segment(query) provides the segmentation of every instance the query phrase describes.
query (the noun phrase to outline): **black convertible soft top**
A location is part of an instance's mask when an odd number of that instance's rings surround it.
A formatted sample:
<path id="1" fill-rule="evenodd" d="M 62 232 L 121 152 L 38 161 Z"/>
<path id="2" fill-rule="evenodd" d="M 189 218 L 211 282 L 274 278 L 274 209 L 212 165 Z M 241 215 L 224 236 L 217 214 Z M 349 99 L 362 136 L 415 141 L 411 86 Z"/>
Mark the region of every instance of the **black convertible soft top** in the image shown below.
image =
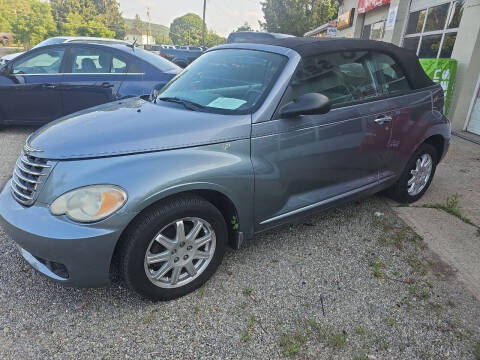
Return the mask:
<path id="1" fill-rule="evenodd" d="M 381 52 L 389 55 L 397 61 L 408 78 L 412 86 L 416 89 L 420 89 L 434 85 L 434 83 L 426 74 L 421 66 L 418 58 L 414 52 L 383 41 L 366 40 L 342 38 L 322 38 L 300 37 L 292 37 L 281 39 L 269 39 L 254 41 L 258 43 L 279 46 L 292 49 L 301 55 L 302 58 L 331 52 L 346 51 L 365 51 L 367 50 Z"/>

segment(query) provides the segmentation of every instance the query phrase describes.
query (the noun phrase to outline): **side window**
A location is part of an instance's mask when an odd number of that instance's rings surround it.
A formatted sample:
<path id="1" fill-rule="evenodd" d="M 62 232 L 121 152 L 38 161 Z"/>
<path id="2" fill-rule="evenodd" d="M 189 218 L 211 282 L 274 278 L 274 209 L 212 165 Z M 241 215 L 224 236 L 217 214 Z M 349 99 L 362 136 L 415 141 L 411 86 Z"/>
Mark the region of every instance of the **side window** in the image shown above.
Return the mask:
<path id="1" fill-rule="evenodd" d="M 80 47 L 72 49 L 72 66 L 71 73 L 126 73 L 127 67 L 126 62 L 118 58 L 110 52 L 101 49 L 95 48 Z"/>
<path id="2" fill-rule="evenodd" d="M 34 53 L 15 62 L 12 67 L 12 74 L 52 74 L 59 73 L 64 54 L 64 48 L 49 48 Z"/>
<path id="3" fill-rule="evenodd" d="M 333 105 L 335 105 L 368 99 L 379 95 L 375 81 L 368 69 L 369 52 L 364 51 L 348 51 L 305 58 L 299 65 L 290 83 L 293 93 L 293 97 L 297 98 L 302 95 L 308 93 L 320 93 L 328 97 Z"/>
<path id="4" fill-rule="evenodd" d="M 381 84 L 383 94 L 396 94 L 411 90 L 409 82 L 399 65 L 390 56 L 379 53 L 373 53 L 372 57 L 375 76 L 379 84 Z"/>

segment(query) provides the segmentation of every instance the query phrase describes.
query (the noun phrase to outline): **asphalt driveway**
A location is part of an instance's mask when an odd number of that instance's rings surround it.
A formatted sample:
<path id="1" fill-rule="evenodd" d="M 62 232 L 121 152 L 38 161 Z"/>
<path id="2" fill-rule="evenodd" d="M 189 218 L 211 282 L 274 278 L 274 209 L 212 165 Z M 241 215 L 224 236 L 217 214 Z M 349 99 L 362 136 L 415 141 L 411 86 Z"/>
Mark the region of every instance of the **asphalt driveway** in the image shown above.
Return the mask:
<path id="1" fill-rule="evenodd" d="M 304 359 L 480 359 L 480 304 L 457 278 L 456 272 L 428 250 L 421 238 L 407 227 L 379 195 L 306 220 L 300 224 L 265 234 L 243 246 L 241 250 L 228 252 L 216 275 L 204 287 L 192 294 L 174 301 L 155 304 L 141 299 L 125 289 L 118 279 L 107 289 L 78 289 L 64 288 L 49 281 L 30 268 L 17 252 L 12 240 L 0 229 L 0 359 L 7 359 L 121 359 L 205 358 L 226 359 L 273 359 L 290 357 Z M 25 139 L 32 128 L 0 129 L 0 183 L 8 178 Z"/>

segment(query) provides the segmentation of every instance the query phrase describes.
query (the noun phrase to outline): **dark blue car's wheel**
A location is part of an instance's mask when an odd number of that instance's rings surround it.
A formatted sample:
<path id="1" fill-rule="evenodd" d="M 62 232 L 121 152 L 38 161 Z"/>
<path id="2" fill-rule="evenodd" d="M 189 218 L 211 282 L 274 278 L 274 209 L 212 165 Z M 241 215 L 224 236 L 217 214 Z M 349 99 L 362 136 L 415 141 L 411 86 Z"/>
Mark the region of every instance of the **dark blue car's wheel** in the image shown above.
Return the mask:
<path id="1" fill-rule="evenodd" d="M 143 296 L 152 300 L 170 300 L 184 295 L 198 288 L 210 278 L 222 260 L 226 247 L 228 234 L 223 216 L 215 206 L 202 198 L 194 196 L 187 196 L 166 201 L 148 210 L 131 225 L 121 240 L 120 259 L 120 273 L 128 286 Z"/>

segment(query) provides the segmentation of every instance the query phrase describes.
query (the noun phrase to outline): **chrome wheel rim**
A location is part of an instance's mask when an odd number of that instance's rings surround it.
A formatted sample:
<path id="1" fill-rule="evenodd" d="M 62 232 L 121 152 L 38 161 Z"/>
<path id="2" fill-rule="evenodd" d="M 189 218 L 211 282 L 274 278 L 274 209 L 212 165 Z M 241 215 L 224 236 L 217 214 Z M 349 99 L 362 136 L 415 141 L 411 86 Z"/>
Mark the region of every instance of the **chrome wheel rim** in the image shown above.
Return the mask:
<path id="1" fill-rule="evenodd" d="M 177 288 L 185 285 L 191 282 L 202 274 L 214 256 L 216 241 L 215 232 L 209 223 L 201 218 L 188 218 L 177 219 L 160 230 L 152 240 L 147 248 L 144 261 L 144 266 L 147 277 L 154 285 L 164 288 Z"/>
<path id="2" fill-rule="evenodd" d="M 416 167 L 410 171 L 411 176 L 407 183 L 408 189 L 408 194 L 411 196 L 415 196 L 419 194 L 427 185 L 431 175 L 433 167 L 433 160 L 430 154 L 426 153 L 418 158 L 416 162 Z"/>

